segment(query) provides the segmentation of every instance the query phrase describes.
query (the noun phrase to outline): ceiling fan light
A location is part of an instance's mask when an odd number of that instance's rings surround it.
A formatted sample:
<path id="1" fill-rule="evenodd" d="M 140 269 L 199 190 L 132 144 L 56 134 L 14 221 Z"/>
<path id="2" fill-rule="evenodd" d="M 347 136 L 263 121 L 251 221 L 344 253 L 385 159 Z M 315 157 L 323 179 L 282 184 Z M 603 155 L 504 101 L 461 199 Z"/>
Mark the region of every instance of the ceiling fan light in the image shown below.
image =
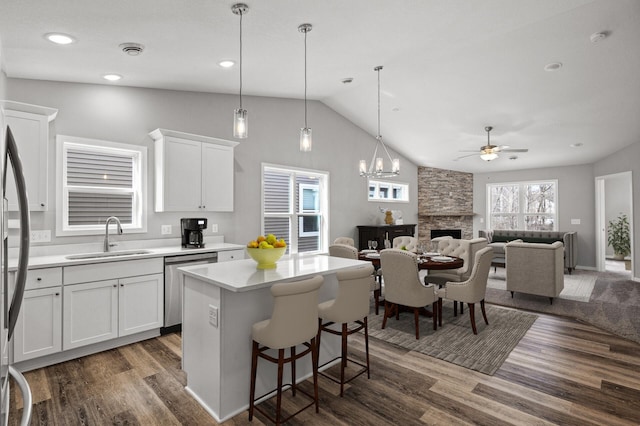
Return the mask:
<path id="1" fill-rule="evenodd" d="M 496 153 L 495 153 L 492 152 L 488 153 L 484 153 L 480 155 L 481 159 L 485 161 L 491 161 L 499 157 L 498 156 Z"/>

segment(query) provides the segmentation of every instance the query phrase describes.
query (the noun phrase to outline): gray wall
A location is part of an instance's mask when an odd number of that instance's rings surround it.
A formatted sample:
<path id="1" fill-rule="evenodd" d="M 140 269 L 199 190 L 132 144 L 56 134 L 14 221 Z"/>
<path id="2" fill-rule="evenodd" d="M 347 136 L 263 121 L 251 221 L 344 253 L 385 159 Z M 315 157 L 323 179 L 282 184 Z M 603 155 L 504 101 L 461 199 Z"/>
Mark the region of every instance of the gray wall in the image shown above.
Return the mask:
<path id="1" fill-rule="evenodd" d="M 366 180 L 358 176 L 358 161 L 362 158 L 369 160 L 375 145 L 374 138 L 320 102 L 309 101 L 309 122 L 314 134 L 314 144 L 312 153 L 301 153 L 298 149 L 298 134 L 304 120 L 302 100 L 259 97 L 245 97 L 242 104 L 249 112 L 249 139 L 240 140 L 235 152 L 235 213 L 153 213 L 153 190 L 149 190 L 149 208 L 148 233 L 124 236 L 125 239 L 146 239 L 167 237 L 160 234 L 160 225 L 173 224 L 173 237 L 179 236 L 179 218 L 202 216 L 219 225 L 219 231 L 228 242 L 245 243 L 260 233 L 261 162 L 326 171 L 330 172 L 330 240 L 338 236 L 357 237 L 355 225 L 382 223 L 383 216 L 378 209 L 379 205 L 403 211 L 405 223 L 417 223 L 417 167 L 401 156 L 401 175 L 397 180 L 410 183 L 410 204 L 368 203 Z M 153 145 L 148 133 L 157 127 L 232 140 L 232 113 L 238 102 L 237 96 L 231 95 L 161 90 L 115 86 L 68 83 L 8 78 L 6 99 L 56 108 L 60 110 L 50 129 L 50 141 L 55 142 L 55 134 L 60 134 L 144 145 L 149 148 L 149 186 L 153 189 Z M 55 211 L 32 212 L 32 228 L 55 230 Z M 51 145 L 49 176 L 49 198 L 55 200 L 55 146 Z M 54 244 L 100 241 L 100 236 L 52 238 Z"/>
<path id="2" fill-rule="evenodd" d="M 482 173 L 474 175 L 474 222 L 474 236 L 478 235 L 478 230 L 486 228 L 486 184 L 491 183 L 514 182 L 549 179 L 558 179 L 558 231 L 577 231 L 578 239 L 578 267 L 596 268 L 595 237 L 595 187 L 593 169 L 593 165 L 581 165 L 558 168 L 545 168 L 493 173 Z M 580 219 L 580 225 L 571 225 L 571 219 Z"/>
<path id="3" fill-rule="evenodd" d="M 632 238 L 632 261 L 635 279 L 640 279 L 640 179 L 640 140 L 632 145 L 594 163 L 594 176 L 599 177 L 622 172 L 631 171 L 632 175 L 633 203 Z"/>

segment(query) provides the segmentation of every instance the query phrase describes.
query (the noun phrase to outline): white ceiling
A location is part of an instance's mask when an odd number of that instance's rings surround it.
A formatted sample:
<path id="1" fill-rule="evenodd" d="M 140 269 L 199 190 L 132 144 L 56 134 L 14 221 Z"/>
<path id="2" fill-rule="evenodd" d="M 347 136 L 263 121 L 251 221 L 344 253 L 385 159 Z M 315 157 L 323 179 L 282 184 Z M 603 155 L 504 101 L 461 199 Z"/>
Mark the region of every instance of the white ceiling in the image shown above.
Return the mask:
<path id="1" fill-rule="evenodd" d="M 303 35 L 296 30 L 300 23 L 312 23 L 313 29 L 308 35 L 308 97 L 321 101 L 373 135 L 377 132 L 377 77 L 373 67 L 382 65 L 381 131 L 387 144 L 420 165 L 472 172 L 484 172 L 589 163 L 640 140 L 640 0 L 246 0 L 250 11 L 243 17 L 244 95 L 303 98 Z M 238 68 L 224 69 L 216 64 L 223 59 L 237 60 L 239 18 L 230 11 L 235 1 L 207 0 L 73 0 L 1 0 L 0 5 L 0 36 L 3 52 L 3 68 L 9 77 L 107 84 L 100 76 L 108 72 L 124 75 L 119 85 L 225 93 L 238 93 Z M 461 150 L 478 149 L 486 143 L 485 125 L 493 126 L 491 143 L 530 150 L 512 161 L 506 153 L 490 163 L 473 156 L 455 161 Z M 52 45 L 42 37 L 47 32 L 63 32 L 76 36 L 77 42 L 67 46 Z M 145 44 L 145 52 L 137 57 L 126 56 L 117 46 L 125 41 Z M 610 33 L 605 40 L 592 44 L 590 35 L 601 30 Z M 564 66 L 557 72 L 544 72 L 545 64 L 560 61 Z M 350 85 L 340 82 L 349 76 L 355 80 Z M 578 149 L 569 144 L 582 143 Z"/>

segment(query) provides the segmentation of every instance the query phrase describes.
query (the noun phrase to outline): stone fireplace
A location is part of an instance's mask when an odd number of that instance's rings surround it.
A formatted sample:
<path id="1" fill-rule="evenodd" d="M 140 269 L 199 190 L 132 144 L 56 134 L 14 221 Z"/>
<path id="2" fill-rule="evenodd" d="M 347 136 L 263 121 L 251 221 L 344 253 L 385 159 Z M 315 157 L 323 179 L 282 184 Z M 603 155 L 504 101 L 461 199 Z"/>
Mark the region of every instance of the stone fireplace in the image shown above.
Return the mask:
<path id="1" fill-rule="evenodd" d="M 432 239 L 431 231 L 446 230 L 453 230 L 460 231 L 461 238 L 468 239 L 473 238 L 473 174 L 455 171 L 425 167 L 418 167 L 418 214 L 419 218 L 418 231 L 418 238 L 424 241 Z"/>

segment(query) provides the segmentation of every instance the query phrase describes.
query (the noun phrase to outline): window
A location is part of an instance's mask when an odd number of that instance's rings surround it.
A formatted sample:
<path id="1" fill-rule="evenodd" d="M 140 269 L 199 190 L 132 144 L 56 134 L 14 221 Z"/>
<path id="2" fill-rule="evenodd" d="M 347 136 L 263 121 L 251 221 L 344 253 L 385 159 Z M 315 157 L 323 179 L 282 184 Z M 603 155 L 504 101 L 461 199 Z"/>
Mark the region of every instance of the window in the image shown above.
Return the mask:
<path id="1" fill-rule="evenodd" d="M 405 183 L 383 181 L 369 180 L 368 188 L 368 201 L 375 201 L 404 202 L 409 202 L 409 185 Z"/>
<path id="2" fill-rule="evenodd" d="M 557 229 L 557 180 L 552 181 L 487 184 L 487 204 L 490 229 L 509 229 L 541 230 L 548 231 Z"/>
<path id="3" fill-rule="evenodd" d="M 105 233 L 105 220 L 112 215 L 118 217 L 125 232 L 146 232 L 146 207 L 144 201 L 146 197 L 146 147 L 59 135 L 57 136 L 58 168 L 61 172 L 58 176 L 57 224 L 56 229 L 57 235 L 88 235 Z"/>
<path id="4" fill-rule="evenodd" d="M 327 250 L 328 230 L 328 173 L 310 170 L 294 169 L 269 165 L 263 165 L 262 179 L 263 183 L 263 218 L 262 233 L 266 235 L 271 233 L 287 242 L 289 253 L 312 252 L 323 252 Z"/>

